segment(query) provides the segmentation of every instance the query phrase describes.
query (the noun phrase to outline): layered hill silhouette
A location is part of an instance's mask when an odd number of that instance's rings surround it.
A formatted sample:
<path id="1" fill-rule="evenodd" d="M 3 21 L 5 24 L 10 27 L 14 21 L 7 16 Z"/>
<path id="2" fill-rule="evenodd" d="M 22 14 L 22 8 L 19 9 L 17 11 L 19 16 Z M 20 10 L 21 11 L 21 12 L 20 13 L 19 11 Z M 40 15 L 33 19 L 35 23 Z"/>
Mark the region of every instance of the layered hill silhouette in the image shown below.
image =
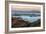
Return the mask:
<path id="1" fill-rule="evenodd" d="M 21 27 L 40 27 L 40 19 L 38 19 L 38 20 L 31 23 L 32 22 L 25 21 L 21 18 L 20 17 L 18 18 L 14 17 L 14 19 L 12 16 L 12 28 Z"/>

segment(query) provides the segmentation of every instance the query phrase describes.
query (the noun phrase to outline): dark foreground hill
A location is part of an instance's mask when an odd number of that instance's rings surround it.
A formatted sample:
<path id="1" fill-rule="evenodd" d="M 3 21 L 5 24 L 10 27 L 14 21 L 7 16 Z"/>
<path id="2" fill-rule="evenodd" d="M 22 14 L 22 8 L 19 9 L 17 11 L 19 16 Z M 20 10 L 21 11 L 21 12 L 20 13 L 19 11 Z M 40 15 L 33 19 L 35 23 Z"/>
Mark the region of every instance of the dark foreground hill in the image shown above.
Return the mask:
<path id="1" fill-rule="evenodd" d="M 40 25 L 40 19 L 38 19 L 38 20 L 31 23 L 27 21 L 22 20 L 22 18 L 17 18 L 13 17 L 15 18 L 12 17 L 12 28 L 21 27 L 39 27 Z"/>

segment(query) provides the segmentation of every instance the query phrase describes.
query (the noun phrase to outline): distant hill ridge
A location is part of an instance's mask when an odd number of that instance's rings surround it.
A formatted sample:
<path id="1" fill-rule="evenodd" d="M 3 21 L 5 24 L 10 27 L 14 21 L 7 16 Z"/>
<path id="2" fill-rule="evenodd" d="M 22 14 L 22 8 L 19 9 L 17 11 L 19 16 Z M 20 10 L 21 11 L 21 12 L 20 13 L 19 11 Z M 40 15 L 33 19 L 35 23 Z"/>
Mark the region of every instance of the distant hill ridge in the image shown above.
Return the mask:
<path id="1" fill-rule="evenodd" d="M 40 11 L 16 11 L 12 10 L 13 14 L 14 12 L 17 13 L 40 13 Z"/>

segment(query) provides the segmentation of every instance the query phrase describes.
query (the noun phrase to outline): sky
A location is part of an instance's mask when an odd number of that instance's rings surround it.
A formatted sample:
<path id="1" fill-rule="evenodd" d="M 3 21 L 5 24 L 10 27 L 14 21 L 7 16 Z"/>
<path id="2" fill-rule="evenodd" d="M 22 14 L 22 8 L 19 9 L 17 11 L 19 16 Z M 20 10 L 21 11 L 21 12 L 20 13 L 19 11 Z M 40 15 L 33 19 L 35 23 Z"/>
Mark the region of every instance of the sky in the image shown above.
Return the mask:
<path id="1" fill-rule="evenodd" d="M 14 13 L 19 14 L 26 14 L 35 13 L 39 13 L 41 10 L 41 6 L 40 5 L 28 4 L 12 4 L 12 6 L 11 4 L 12 14 L 16 14 Z"/>
<path id="2" fill-rule="evenodd" d="M 36 10 L 34 11 L 40 11 L 41 10 L 41 6 L 40 5 L 28 4 L 14 4 L 12 5 L 11 6 L 12 10 L 23 11 L 30 11 L 28 10 L 32 11 Z"/>

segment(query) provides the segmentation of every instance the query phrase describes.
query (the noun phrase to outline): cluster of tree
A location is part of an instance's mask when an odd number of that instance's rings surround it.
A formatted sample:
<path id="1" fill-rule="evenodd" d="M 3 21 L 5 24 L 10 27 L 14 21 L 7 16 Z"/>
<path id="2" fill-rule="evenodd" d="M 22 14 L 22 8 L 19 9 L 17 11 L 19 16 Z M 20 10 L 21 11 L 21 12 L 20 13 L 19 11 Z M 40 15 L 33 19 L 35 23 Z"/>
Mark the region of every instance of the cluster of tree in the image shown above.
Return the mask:
<path id="1" fill-rule="evenodd" d="M 31 27 L 39 27 L 41 23 L 41 20 L 39 18 L 38 20 L 33 22 L 33 23 L 30 24 Z"/>

